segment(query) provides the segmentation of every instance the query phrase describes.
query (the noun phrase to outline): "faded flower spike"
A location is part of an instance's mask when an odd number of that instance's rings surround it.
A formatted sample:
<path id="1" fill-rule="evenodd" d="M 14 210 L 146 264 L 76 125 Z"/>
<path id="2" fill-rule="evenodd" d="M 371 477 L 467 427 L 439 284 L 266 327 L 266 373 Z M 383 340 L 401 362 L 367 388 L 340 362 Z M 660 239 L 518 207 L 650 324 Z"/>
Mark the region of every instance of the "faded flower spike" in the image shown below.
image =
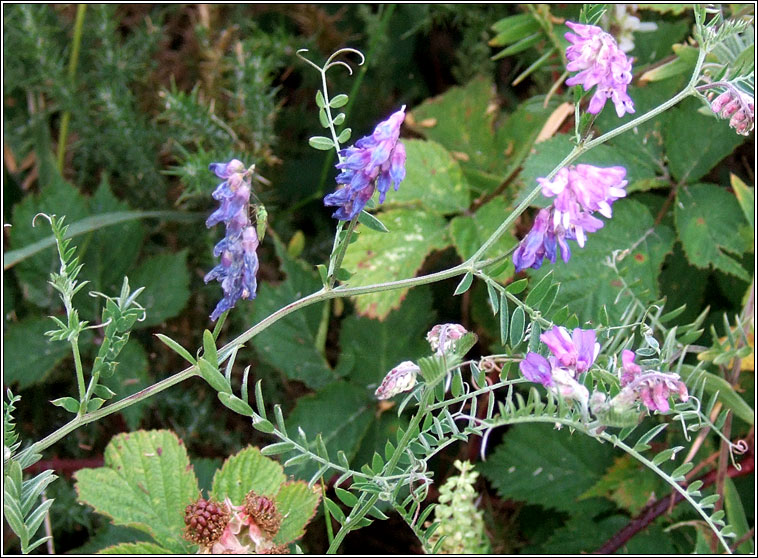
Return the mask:
<path id="1" fill-rule="evenodd" d="M 754 113 L 754 99 L 750 96 L 728 83 L 728 89 L 716 97 L 711 103 L 711 108 L 715 114 L 723 118 L 729 118 L 729 124 L 739 135 L 747 135 L 753 130 L 755 118 Z"/>
<path id="2" fill-rule="evenodd" d="M 205 225 L 209 228 L 223 221 L 226 225 L 226 236 L 214 247 L 214 257 L 220 257 L 220 262 L 204 278 L 206 283 L 215 279 L 221 283 L 224 295 L 210 316 L 213 321 L 217 320 L 222 313 L 232 308 L 239 299 L 253 299 L 256 295 L 257 285 L 256 276 L 258 268 L 258 259 L 256 251 L 259 243 L 256 231 L 250 220 L 249 211 L 253 166 L 247 170 L 241 161 L 233 159 L 227 163 L 213 163 L 208 167 L 220 178 L 226 179 L 212 193 L 213 198 L 220 201 L 220 207 L 210 215 Z"/>
<path id="3" fill-rule="evenodd" d="M 324 206 L 339 206 L 333 215 L 337 219 L 347 221 L 357 216 L 378 188 L 379 194 L 379 202 L 383 203 L 389 187 L 393 184 L 396 191 L 405 177 L 405 168 L 406 154 L 404 145 L 398 141 L 401 126 L 405 118 L 405 104 L 401 109 L 379 124 L 371 135 L 358 140 L 355 145 L 340 151 L 342 161 L 335 166 L 341 171 L 336 180 L 342 187 L 324 198 Z"/>
<path id="4" fill-rule="evenodd" d="M 456 341 L 469 332 L 460 324 L 437 324 L 428 332 L 426 338 L 434 352 L 438 354 L 442 354 L 447 353 L 454 349 Z"/>
<path id="5" fill-rule="evenodd" d="M 585 245 L 587 233 L 595 232 L 603 227 L 603 222 L 592 215 L 596 211 L 609 219 L 612 215 L 611 204 L 619 198 L 626 196 L 626 169 L 618 166 L 605 168 L 584 164 L 561 168 L 552 179 L 538 178 L 544 197 L 556 197 L 552 206 L 539 211 L 535 219 L 532 229 L 522 241 L 513 255 L 513 262 L 517 272 L 530 267 L 537 269 L 541 266 L 545 257 L 555 264 L 558 248 L 565 263 L 570 259 L 571 253 L 567 240 L 576 240 L 581 248 Z"/>
<path id="6" fill-rule="evenodd" d="M 596 85 L 596 89 L 591 99 L 587 111 L 597 115 L 603 108 L 607 100 L 612 99 L 618 116 L 622 117 L 625 113 L 634 113 L 634 103 L 627 93 L 627 86 L 631 81 L 632 62 L 618 46 L 614 38 L 597 26 L 580 24 L 568 21 L 565 24 L 575 33 L 567 32 L 564 36 L 571 44 L 566 51 L 567 63 L 566 70 L 580 72 L 567 80 L 566 85 L 572 86 L 581 84 L 587 92 Z"/>
<path id="7" fill-rule="evenodd" d="M 630 407 L 634 401 L 639 400 L 651 411 L 667 412 L 670 408 L 668 398 L 673 393 L 678 395 L 681 401 L 686 402 L 689 397 L 687 387 L 681 380 L 678 374 L 653 371 L 644 371 L 634 361 L 635 356 L 632 351 L 624 350 L 622 354 L 622 367 L 621 382 L 622 390 L 611 402 L 612 406 L 622 409 Z"/>
<path id="8" fill-rule="evenodd" d="M 380 385 L 375 392 L 375 397 L 380 400 L 388 399 L 400 393 L 410 390 L 415 386 L 417 375 L 420 371 L 419 367 L 411 361 L 404 361 L 391 370 L 385 377 Z"/>

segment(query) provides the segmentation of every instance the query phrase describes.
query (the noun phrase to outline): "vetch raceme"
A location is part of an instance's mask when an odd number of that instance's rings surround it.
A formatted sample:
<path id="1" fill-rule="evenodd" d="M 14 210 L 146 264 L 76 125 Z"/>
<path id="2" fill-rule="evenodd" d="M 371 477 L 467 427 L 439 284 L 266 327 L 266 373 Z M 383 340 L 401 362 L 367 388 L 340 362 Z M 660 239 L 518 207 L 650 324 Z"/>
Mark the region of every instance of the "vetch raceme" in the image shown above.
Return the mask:
<path id="1" fill-rule="evenodd" d="M 250 221 L 249 210 L 252 177 L 254 165 L 247 169 L 241 161 L 233 159 L 227 163 L 213 163 L 208 168 L 224 180 L 212 194 L 213 198 L 220 201 L 220 207 L 210 215 L 205 224 L 209 228 L 221 222 L 226 224 L 226 235 L 214 248 L 214 257 L 220 257 L 220 262 L 203 278 L 206 283 L 215 279 L 221 283 L 224 295 L 215 308 L 210 317 L 214 321 L 218 319 L 222 313 L 232 308 L 239 299 L 252 299 L 256 297 L 257 284 L 256 277 L 258 266 L 257 248 L 259 243 L 256 230 Z"/>
<path id="2" fill-rule="evenodd" d="M 461 324 L 437 324 L 428 332 L 426 337 L 432 349 L 436 353 L 441 355 L 454 349 L 456 341 L 469 332 Z"/>
<path id="3" fill-rule="evenodd" d="M 568 32 L 563 35 L 571 44 L 566 51 L 567 64 L 566 69 L 571 72 L 578 71 L 576 75 L 566 80 L 566 85 L 572 86 L 581 84 L 586 91 L 596 87 L 587 109 L 589 113 L 598 114 L 603 108 L 609 98 L 614 103 L 617 115 L 621 117 L 626 113 L 634 113 L 634 103 L 627 93 L 627 87 L 632 78 L 632 62 L 618 46 L 614 38 L 597 26 L 580 24 L 568 21 L 565 24 L 574 32 Z"/>
<path id="4" fill-rule="evenodd" d="M 595 232 L 603 227 L 603 222 L 592 215 L 596 211 L 609 219 L 612 215 L 611 205 L 618 199 L 626 196 L 626 169 L 619 166 L 603 168 L 585 164 L 561 168 L 552 179 L 538 178 L 544 196 L 555 198 L 551 206 L 539 211 L 535 218 L 532 229 L 522 241 L 513 255 L 513 261 L 517 272 L 530 267 L 538 270 L 546 256 L 554 264 L 559 249 L 564 263 L 570 259 L 571 253 L 567 240 L 576 240 L 581 248 L 585 245 L 587 233 Z"/>
<path id="5" fill-rule="evenodd" d="M 405 168 L 406 154 L 404 145 L 399 140 L 400 128 L 405 118 L 405 104 L 401 109 L 393 114 L 386 120 L 377 125 L 372 134 L 359 140 L 352 146 L 340 151 L 342 161 L 335 166 L 341 171 L 336 180 L 342 187 L 324 198 L 324 206 L 336 206 L 340 208 L 332 215 L 339 220 L 348 221 L 357 216 L 372 196 L 375 190 L 379 190 L 379 202 L 382 204 L 390 187 L 393 183 L 396 191 L 405 177 Z"/>
<path id="6" fill-rule="evenodd" d="M 723 118 L 729 118 L 729 124 L 739 135 L 747 135 L 753 130 L 755 118 L 754 113 L 754 99 L 750 96 L 736 87 L 728 83 L 728 89 L 719 95 L 711 102 L 710 106 L 714 113 Z"/>
<path id="7" fill-rule="evenodd" d="M 610 403 L 619 408 L 629 407 L 634 401 L 639 400 L 651 411 L 669 412 L 670 407 L 668 399 L 671 394 L 676 394 L 682 402 L 686 402 L 689 397 L 687 387 L 681 380 L 678 374 L 655 371 L 643 371 L 641 367 L 634 362 L 635 354 L 625 349 L 622 353 L 622 373 L 620 379 L 622 390 Z"/>

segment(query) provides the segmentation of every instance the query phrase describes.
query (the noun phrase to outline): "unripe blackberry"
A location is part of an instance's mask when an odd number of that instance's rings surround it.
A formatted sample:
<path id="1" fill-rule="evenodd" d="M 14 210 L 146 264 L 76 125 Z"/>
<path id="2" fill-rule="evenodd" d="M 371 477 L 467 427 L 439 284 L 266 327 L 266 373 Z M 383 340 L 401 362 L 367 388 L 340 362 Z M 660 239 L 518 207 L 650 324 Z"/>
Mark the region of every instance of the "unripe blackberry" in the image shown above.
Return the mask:
<path id="1" fill-rule="evenodd" d="M 273 501 L 266 497 L 256 495 L 253 490 L 246 495 L 244 506 L 244 511 L 255 523 L 268 538 L 272 538 L 279 530 L 281 524 L 282 516 L 277 510 Z"/>
<path id="2" fill-rule="evenodd" d="M 210 546 L 219 539 L 230 520 L 231 516 L 230 510 L 225 504 L 200 498 L 196 503 L 188 505 L 185 509 L 185 516 L 184 521 L 186 526 L 184 535 L 187 540 L 203 546 Z"/>

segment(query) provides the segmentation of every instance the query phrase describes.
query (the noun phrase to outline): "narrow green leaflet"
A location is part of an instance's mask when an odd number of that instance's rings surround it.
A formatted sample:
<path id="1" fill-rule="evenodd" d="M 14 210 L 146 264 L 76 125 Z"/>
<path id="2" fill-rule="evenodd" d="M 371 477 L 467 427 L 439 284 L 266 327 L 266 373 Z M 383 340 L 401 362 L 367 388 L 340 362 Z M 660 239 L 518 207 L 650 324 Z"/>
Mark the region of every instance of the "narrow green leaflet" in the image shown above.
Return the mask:
<path id="1" fill-rule="evenodd" d="M 141 431 L 118 435 L 111 440 L 105 451 L 105 466 L 97 469 L 82 469 L 75 473 L 76 487 L 80 501 L 94 507 L 97 512 L 111 517 L 115 524 L 133 527 L 151 534 L 159 544 L 174 552 L 186 553 L 190 545 L 182 540 L 184 507 L 198 497 L 198 485 L 183 443 L 169 430 Z"/>
<path id="2" fill-rule="evenodd" d="M 22 389 L 43 380 L 53 368 L 67 356 L 71 356 L 71 346 L 66 342 L 57 341 L 52 343 L 44 334 L 55 326 L 54 322 L 46 317 L 33 317 L 17 322 L 9 322 L 3 337 L 3 363 L 4 383 L 8 385 L 17 383 L 18 387 Z"/>
<path id="3" fill-rule="evenodd" d="M 389 193 L 386 204 L 421 204 L 425 211 L 446 214 L 462 211 L 469 206 L 469 192 L 459 164 L 446 149 L 436 142 L 410 139 L 403 140 L 406 150 L 406 176 L 398 191 Z"/>
<path id="4" fill-rule="evenodd" d="M 700 114 L 697 110 L 703 105 L 701 100 L 688 97 L 664 115 L 667 120 L 664 129 L 665 146 L 671 173 L 678 182 L 694 182 L 702 177 L 718 163 L 744 141 L 744 137 L 737 134 L 729 126 L 727 121 Z"/>
<path id="5" fill-rule="evenodd" d="M 299 539 L 304 533 L 305 527 L 315 513 L 320 501 L 319 487 L 315 486 L 311 489 L 304 481 L 285 483 L 276 496 L 275 501 L 277 509 L 284 517 L 279 530 L 273 541 L 277 544 L 284 544 Z"/>
<path id="6" fill-rule="evenodd" d="M 349 459 L 353 458 L 364 435 L 374 419 L 375 403 L 372 392 L 364 387 L 358 387 L 340 380 L 327 386 L 314 394 L 301 397 L 286 420 L 286 428 L 291 434 L 301 428 L 307 435 L 311 451 L 316 451 L 316 436 L 320 433 L 331 457 L 336 457 L 338 449 L 344 451 Z M 286 472 L 307 480 L 318 470 L 319 465 L 312 461 L 307 461 L 301 465 Z"/>
<path id="7" fill-rule="evenodd" d="M 400 362 L 428 354 L 431 350 L 425 336 L 433 324 L 435 315 L 432 309 L 432 299 L 430 291 L 426 289 L 412 289 L 398 310 L 391 311 L 383 321 L 352 315 L 344 319 L 340 332 L 340 346 L 342 350 L 340 361 L 336 369 L 340 376 L 347 377 L 358 385 L 378 385 L 386 374 Z"/>
<path id="8" fill-rule="evenodd" d="M 134 272 L 129 274 L 130 284 L 135 288 L 144 286 L 145 290 L 141 293 L 139 301 L 146 308 L 147 316 L 145 321 L 135 323 L 135 328 L 143 328 L 157 325 L 179 314 L 185 306 L 189 297 L 189 273 L 187 267 L 187 249 L 174 253 L 160 254 L 146 259 Z"/>
<path id="9" fill-rule="evenodd" d="M 214 474 L 211 496 L 220 501 L 228 496 L 234 505 L 242 505 L 246 494 L 251 490 L 255 490 L 256 494 L 271 497 L 276 495 L 281 485 L 286 479 L 281 465 L 277 462 L 262 455 L 259 449 L 249 446 L 226 460 L 221 468 Z"/>
<path id="10" fill-rule="evenodd" d="M 301 381 L 310 387 L 316 389 L 334 380 L 337 376 L 317 347 L 316 341 L 323 310 L 323 303 L 308 306 L 283 318 L 254 337 L 252 341 L 262 360 L 283 372 L 289 379 Z M 303 264 L 288 257 L 285 248 L 275 243 L 286 279 L 277 286 L 262 282 L 259 286 L 258 295 L 252 306 L 252 316 L 248 321 L 256 323 L 288 304 L 321 288 L 321 283 L 314 272 Z M 241 300 L 238 306 L 249 303 Z M 374 233 L 385 237 L 389 236 L 381 233 Z"/>
<path id="11" fill-rule="evenodd" d="M 381 213 L 376 216 L 391 230 L 390 234 L 382 233 L 370 230 L 364 230 L 355 243 L 351 244 L 344 259 L 343 266 L 354 273 L 349 282 L 350 286 L 354 287 L 398 280 L 415 276 L 428 254 L 435 250 L 441 250 L 448 245 L 445 233 L 445 221 L 441 216 L 416 210 L 397 209 Z M 363 295 L 354 299 L 358 312 L 363 315 L 374 318 L 384 319 L 390 311 L 398 307 L 408 291 L 406 288 Z"/>
<path id="12" fill-rule="evenodd" d="M 536 424 L 522 424 L 508 431 L 502 444 L 482 463 L 477 468 L 493 485 L 501 496 L 575 514 L 592 508 L 596 505 L 589 500 L 579 501 L 579 497 L 599 480 L 612 460 L 612 450 L 607 444 L 602 445 L 592 438 L 578 434 L 571 435 L 567 428 L 557 432 L 552 425 Z"/>
<path id="13" fill-rule="evenodd" d="M 678 189 L 675 207 L 675 219 L 678 233 L 688 259 L 695 267 L 704 268 L 711 265 L 716 268 L 746 281 L 750 281 L 750 276 L 740 263 L 725 252 L 740 255 L 750 248 L 738 231 L 747 225 L 742 211 L 736 198 L 724 189 L 714 184 L 695 184 Z"/>
<path id="14" fill-rule="evenodd" d="M 494 199 L 482 206 L 471 216 L 458 216 L 452 219 L 449 224 L 449 231 L 457 252 L 463 261 L 469 258 L 497 228 L 507 216 L 508 210 L 506 200 L 501 197 Z M 496 257 L 505 253 L 517 244 L 516 239 L 510 234 L 505 234 L 484 254 L 484 258 Z M 514 272 L 513 264 L 508 259 L 508 266 L 495 278 L 504 279 L 512 276 Z"/>
<path id="15" fill-rule="evenodd" d="M 654 226 L 653 217 L 645 206 L 635 201 L 623 199 L 614 203 L 612 219 L 603 219 L 605 226 L 597 232 L 588 235 L 585 247 L 581 248 L 573 241 L 568 242 L 572 252 L 570 262 L 563 262 L 559 257 L 554 265 L 547 261 L 539 270 L 529 272 L 534 280 L 553 270 L 553 281 L 562 284 L 553 305 L 558 308 L 567 304 L 571 312 L 576 313 L 581 324 L 587 320 L 600 321 L 602 305 L 607 305 L 610 319 L 612 323 L 618 320 L 624 305 L 613 303 L 623 285 L 618 275 L 604 262 L 617 250 L 629 250 L 617 265 L 622 279 L 643 302 L 650 302 L 658 298 L 658 276 L 665 256 L 672 250 L 674 239 L 672 230 L 662 225 Z"/>

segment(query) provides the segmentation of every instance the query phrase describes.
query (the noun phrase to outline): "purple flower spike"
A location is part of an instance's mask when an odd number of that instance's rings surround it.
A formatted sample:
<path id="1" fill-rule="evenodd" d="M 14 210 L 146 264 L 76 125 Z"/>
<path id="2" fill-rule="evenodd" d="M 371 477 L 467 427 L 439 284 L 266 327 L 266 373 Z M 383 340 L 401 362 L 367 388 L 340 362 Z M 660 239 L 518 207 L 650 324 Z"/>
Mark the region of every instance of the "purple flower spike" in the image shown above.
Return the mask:
<path id="1" fill-rule="evenodd" d="M 259 243 L 257 233 L 249 218 L 249 208 L 251 191 L 252 169 L 246 169 L 241 161 L 233 159 L 227 163 L 212 163 L 208 168 L 220 178 L 226 179 L 213 191 L 213 198 L 220 201 L 220 207 L 212 213 L 206 222 L 207 228 L 224 221 L 226 228 L 225 237 L 214 247 L 214 257 L 220 257 L 220 262 L 204 278 L 206 283 L 212 280 L 218 280 L 221 284 L 224 296 L 219 302 L 211 315 L 211 320 L 216 321 L 222 313 L 234 307 L 238 299 L 252 299 L 256 297 L 257 283 L 258 259 L 256 251 Z"/>
<path id="2" fill-rule="evenodd" d="M 513 256 L 513 262 L 517 272 L 530 267 L 537 269 L 541 267 L 543 259 L 547 256 L 550 261 L 554 263 L 556 259 L 556 239 L 552 223 L 553 218 L 551 210 L 543 209 L 538 212 L 531 230 L 522 241 Z"/>
<path id="3" fill-rule="evenodd" d="M 539 383 L 547 387 L 554 386 L 554 381 L 552 377 L 552 368 L 548 360 L 542 356 L 536 353 L 531 352 L 526 355 L 525 359 L 520 362 L 519 368 L 523 376 L 528 380 L 532 382 Z"/>
<path id="4" fill-rule="evenodd" d="M 340 208 L 332 215 L 337 219 L 347 221 L 357 216 L 378 188 L 380 194 L 379 200 L 382 204 L 391 185 L 396 191 L 405 177 L 405 165 L 406 155 L 404 146 L 399 141 L 400 128 L 405 118 L 405 105 L 401 109 L 379 124 L 371 135 L 360 139 L 352 146 L 340 151 L 342 161 L 335 166 L 341 171 L 336 180 L 337 184 L 343 186 L 323 199 L 325 206 L 336 206 Z"/>
<path id="5" fill-rule="evenodd" d="M 618 46 L 614 38 L 597 26 L 579 24 L 567 21 L 566 25 L 575 32 L 567 32 L 564 36 L 572 44 L 566 49 L 567 71 L 579 71 L 565 82 L 567 86 L 581 85 L 587 91 L 596 86 L 596 90 L 589 103 L 588 112 L 596 114 L 602 110 L 607 100 L 612 99 L 618 116 L 622 117 L 625 113 L 635 113 L 634 105 L 626 90 L 632 78 L 632 59 L 628 59 L 624 53 Z"/>

